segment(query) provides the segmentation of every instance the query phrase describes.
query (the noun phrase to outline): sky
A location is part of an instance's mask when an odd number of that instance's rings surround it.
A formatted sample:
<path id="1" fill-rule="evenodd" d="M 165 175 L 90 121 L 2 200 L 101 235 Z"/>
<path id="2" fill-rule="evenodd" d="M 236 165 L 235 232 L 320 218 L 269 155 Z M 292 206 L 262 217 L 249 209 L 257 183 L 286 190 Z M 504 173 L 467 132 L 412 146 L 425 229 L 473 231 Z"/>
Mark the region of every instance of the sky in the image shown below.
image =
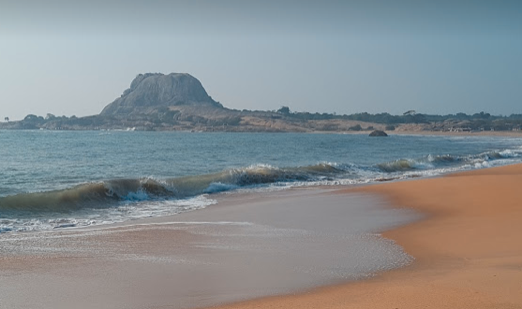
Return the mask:
<path id="1" fill-rule="evenodd" d="M 123 93 L 137 74 L 150 72 L 171 73 L 188 73 L 199 79 L 209 94 L 226 107 L 237 109 L 272 110 L 288 105 L 292 111 L 346 114 L 363 112 L 401 114 L 408 110 L 432 114 L 476 113 L 482 111 L 497 115 L 522 114 L 522 1 L 409 1 L 401 0 L 371 1 L 272 1 L 200 0 L 52 1 L 0 0 L 0 118 L 23 119 L 27 114 L 46 115 L 84 116 L 96 114 Z"/>

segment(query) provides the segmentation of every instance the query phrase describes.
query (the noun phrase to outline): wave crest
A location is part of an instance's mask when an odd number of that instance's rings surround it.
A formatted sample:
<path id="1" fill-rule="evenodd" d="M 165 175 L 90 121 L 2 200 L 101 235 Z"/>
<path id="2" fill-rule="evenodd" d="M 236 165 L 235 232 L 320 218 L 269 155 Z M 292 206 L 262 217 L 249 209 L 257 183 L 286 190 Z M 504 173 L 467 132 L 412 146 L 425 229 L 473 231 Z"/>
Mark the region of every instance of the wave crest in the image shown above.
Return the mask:
<path id="1" fill-rule="evenodd" d="M 370 166 L 362 166 L 324 162 L 314 165 L 282 168 L 263 164 L 258 164 L 240 168 L 234 168 L 211 174 L 188 176 L 159 180 L 151 178 L 127 179 L 117 179 L 94 183 L 86 183 L 68 189 L 44 192 L 26 193 L 4 197 L 0 197 L 0 211 L 4 214 L 15 213 L 54 212 L 66 213 L 82 209 L 108 208 L 126 203 L 146 201 L 176 200 L 190 198 L 204 194 L 208 194 L 248 187 L 265 186 L 272 184 L 287 183 L 300 184 L 337 183 L 347 180 L 360 183 L 390 179 L 381 173 L 394 173 L 400 175 L 419 170 L 423 173 L 433 171 L 436 175 L 446 171 L 452 171 L 489 166 L 489 162 L 496 160 L 500 162 L 506 159 L 520 157 L 522 152 L 517 150 L 504 150 L 502 151 L 492 151 L 475 155 L 460 156 L 450 155 L 430 155 L 416 159 L 405 158 Z"/>
<path id="2" fill-rule="evenodd" d="M 280 182 L 309 181 L 320 179 L 329 175 L 342 173 L 342 171 L 329 164 L 323 163 L 316 165 L 292 168 L 279 168 L 267 165 L 254 165 L 247 167 L 226 170 L 218 173 L 174 178 L 161 181 L 150 178 L 136 179 L 118 179 L 95 183 L 82 184 L 68 189 L 54 191 L 19 194 L 0 198 L 0 211 L 9 212 L 67 212 L 87 208 L 106 208 L 125 202 L 190 198 L 201 194 L 221 192 L 249 186 L 264 185 Z"/>

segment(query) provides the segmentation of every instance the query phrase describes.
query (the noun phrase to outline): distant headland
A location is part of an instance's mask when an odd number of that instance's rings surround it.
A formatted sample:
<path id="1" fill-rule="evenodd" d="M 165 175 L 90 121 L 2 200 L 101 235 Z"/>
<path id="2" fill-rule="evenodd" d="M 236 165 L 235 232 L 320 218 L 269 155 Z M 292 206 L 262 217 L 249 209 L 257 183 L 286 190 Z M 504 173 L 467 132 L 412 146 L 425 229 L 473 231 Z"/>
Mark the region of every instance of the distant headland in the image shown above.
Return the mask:
<path id="1" fill-rule="evenodd" d="M 187 73 L 172 73 L 167 75 L 159 73 L 138 74 L 121 96 L 108 105 L 97 115 L 82 117 L 70 117 L 48 114 L 44 117 L 30 114 L 20 121 L 10 121 L 6 116 L 0 125 L 0 129 L 37 129 L 60 130 L 130 130 L 153 131 L 197 131 L 205 132 L 220 131 L 243 132 L 360 132 L 377 130 L 403 132 L 484 132 L 499 131 L 522 132 L 522 114 L 513 114 L 509 116 L 496 116 L 483 112 L 470 115 L 462 113 L 446 115 L 431 115 L 418 113 L 413 110 L 407 111 L 401 115 L 360 113 L 348 115 L 341 115 L 324 113 L 292 112 L 288 106 L 282 106 L 279 110 L 267 111 L 236 110 L 227 108 L 210 97 L 199 80 Z"/>

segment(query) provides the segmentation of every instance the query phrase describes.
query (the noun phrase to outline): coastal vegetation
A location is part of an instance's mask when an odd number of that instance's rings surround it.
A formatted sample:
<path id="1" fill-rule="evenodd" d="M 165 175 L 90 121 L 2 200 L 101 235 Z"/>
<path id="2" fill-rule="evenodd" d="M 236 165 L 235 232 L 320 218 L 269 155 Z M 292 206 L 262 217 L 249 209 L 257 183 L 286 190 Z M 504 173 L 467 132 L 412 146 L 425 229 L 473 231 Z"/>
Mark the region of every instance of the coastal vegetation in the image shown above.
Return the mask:
<path id="1" fill-rule="evenodd" d="M 486 131 L 522 131 L 522 114 L 513 114 L 508 116 L 492 115 L 483 112 L 470 115 L 463 113 L 442 115 L 417 114 L 413 115 L 392 115 L 388 113 L 371 114 L 365 113 L 342 115 L 323 113 L 296 112 L 282 113 L 278 111 L 240 111 L 221 108 L 219 114 L 182 108 L 176 109 L 159 109 L 155 112 L 140 114 L 134 114 L 127 117 L 103 115 L 96 115 L 81 117 L 54 116 L 49 114 L 45 117 L 30 114 L 20 121 L 9 121 L 7 116 L 5 122 L 0 123 L 0 129 L 38 129 L 61 130 L 80 130 L 123 129 L 132 128 L 138 130 L 183 130 L 216 131 L 304 132 L 315 131 L 370 131 L 377 129 L 388 131 L 459 131 L 463 132 Z"/>

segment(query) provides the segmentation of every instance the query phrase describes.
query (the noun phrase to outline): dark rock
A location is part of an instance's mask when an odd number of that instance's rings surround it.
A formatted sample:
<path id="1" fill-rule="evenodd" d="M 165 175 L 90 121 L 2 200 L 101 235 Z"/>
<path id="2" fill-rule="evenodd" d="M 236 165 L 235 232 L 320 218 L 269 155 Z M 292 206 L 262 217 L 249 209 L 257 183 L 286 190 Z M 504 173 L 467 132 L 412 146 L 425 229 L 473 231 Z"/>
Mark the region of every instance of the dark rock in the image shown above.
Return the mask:
<path id="1" fill-rule="evenodd" d="M 385 137 L 389 135 L 384 132 L 385 131 L 378 130 L 376 130 L 372 132 L 368 135 L 371 137 Z"/>
<path id="2" fill-rule="evenodd" d="M 184 73 L 173 73 L 166 75 L 159 73 L 148 73 L 146 74 L 139 74 L 132 82 L 129 89 L 125 90 L 121 96 L 113 102 L 106 106 L 100 114 L 104 116 L 126 116 L 136 114 L 147 114 L 163 107 L 184 105 L 195 106 L 205 106 L 221 108 L 221 104 L 213 100 L 207 93 L 199 81 L 191 75 Z"/>

